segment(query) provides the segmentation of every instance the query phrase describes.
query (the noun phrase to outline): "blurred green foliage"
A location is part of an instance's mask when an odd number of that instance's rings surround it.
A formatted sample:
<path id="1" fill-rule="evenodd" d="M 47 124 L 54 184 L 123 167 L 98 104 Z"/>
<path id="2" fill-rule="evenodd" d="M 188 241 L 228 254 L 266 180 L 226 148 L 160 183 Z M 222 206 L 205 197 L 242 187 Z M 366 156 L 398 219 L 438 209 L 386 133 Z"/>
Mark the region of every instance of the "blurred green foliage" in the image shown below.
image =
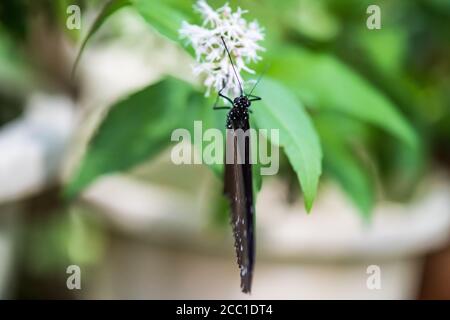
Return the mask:
<path id="1" fill-rule="evenodd" d="M 96 135 L 92 141 L 87 155 L 81 165 L 78 176 L 74 179 L 66 190 L 68 196 L 74 196 L 101 174 L 128 169 L 151 157 L 156 155 L 169 145 L 171 132 L 176 128 L 182 127 L 189 111 L 186 106 L 189 96 L 192 92 L 191 86 L 178 80 L 170 78 L 162 82 L 145 88 L 114 105 L 103 121 Z"/>
<path id="2" fill-rule="evenodd" d="M 450 161 L 449 143 L 450 131 L 450 2 L 445 0 L 283 0 L 232 0 L 230 6 L 248 9 L 248 19 L 256 18 L 266 29 L 264 61 L 254 67 L 260 72 L 267 63 L 271 65 L 267 78 L 259 85 L 264 102 L 254 107 L 254 126 L 284 128 L 287 141 L 282 141 L 289 165 L 297 172 L 308 209 L 312 204 L 322 169 L 322 150 L 324 174 L 339 183 L 367 219 L 378 197 L 375 181 L 381 181 L 385 197 L 407 200 L 430 164 L 439 163 L 448 168 Z M 77 174 L 67 188 L 69 194 L 75 195 L 99 175 L 120 170 L 126 170 L 155 155 L 169 144 L 170 133 L 174 128 L 191 126 L 194 119 L 202 119 L 205 126 L 224 128 L 224 113 L 211 111 L 212 100 L 206 99 L 190 85 L 174 79 L 168 79 L 144 89 L 113 105 L 91 142 Z M 199 16 L 192 10 L 193 0 L 115 0 L 88 2 L 93 7 L 106 6 L 91 30 L 95 31 L 115 12 L 126 4 L 147 22 L 151 29 L 190 53 L 177 34 L 182 20 L 200 24 Z M 2 20 L 1 25 L 10 39 L 26 39 L 26 21 L 18 11 L 31 4 L 23 0 L 12 6 L 0 5 L 0 18 L 8 7 L 17 18 Z M 366 26 L 367 8 L 371 4 L 380 5 L 382 14 L 382 30 L 368 30 Z M 64 21 L 66 0 L 58 0 L 46 5 L 53 10 L 55 21 Z M 217 8 L 225 2 L 218 0 L 209 0 L 209 4 Z M 75 1 L 86 9 L 87 1 Z M 217 174 L 222 168 L 213 167 Z"/>

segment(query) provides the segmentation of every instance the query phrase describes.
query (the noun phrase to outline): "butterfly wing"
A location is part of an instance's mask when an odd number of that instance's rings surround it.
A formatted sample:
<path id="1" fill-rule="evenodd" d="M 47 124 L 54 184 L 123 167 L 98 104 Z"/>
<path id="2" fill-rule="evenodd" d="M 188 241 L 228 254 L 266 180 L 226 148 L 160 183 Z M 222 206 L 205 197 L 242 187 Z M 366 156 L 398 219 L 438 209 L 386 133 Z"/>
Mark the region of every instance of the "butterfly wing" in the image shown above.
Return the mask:
<path id="1" fill-rule="evenodd" d="M 241 288 L 244 293 L 249 293 L 251 289 L 255 255 L 254 230 L 254 210 L 253 199 L 252 176 L 252 170 L 250 160 L 250 138 L 239 139 L 236 133 L 236 129 L 242 129 L 245 133 L 249 128 L 249 124 L 247 119 L 233 123 L 233 129 L 227 131 L 226 154 L 233 150 L 233 159 L 232 163 L 225 163 L 224 192 L 230 201 L 231 211 L 231 221 L 233 232 L 238 265 L 240 269 L 241 283 Z M 237 159 L 242 159 L 241 163 Z"/>

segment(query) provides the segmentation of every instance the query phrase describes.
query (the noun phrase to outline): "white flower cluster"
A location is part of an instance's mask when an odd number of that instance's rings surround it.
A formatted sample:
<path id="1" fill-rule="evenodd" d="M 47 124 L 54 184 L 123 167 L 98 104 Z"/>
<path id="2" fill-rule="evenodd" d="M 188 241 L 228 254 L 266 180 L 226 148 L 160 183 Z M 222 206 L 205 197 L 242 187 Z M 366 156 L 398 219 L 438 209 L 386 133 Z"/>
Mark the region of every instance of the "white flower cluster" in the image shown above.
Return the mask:
<path id="1" fill-rule="evenodd" d="M 186 39 L 191 44 L 195 51 L 197 63 L 193 68 L 193 71 L 196 76 L 202 75 L 205 77 L 204 84 L 207 87 L 206 96 L 208 96 L 213 88 L 217 91 L 225 87 L 223 93 L 234 97 L 238 96 L 240 92 L 239 84 L 234 74 L 232 67 L 221 39 L 223 37 L 229 50 L 235 65 L 239 80 L 244 84 L 240 74 L 242 70 L 253 74 L 255 72 L 247 66 L 250 63 L 262 60 L 257 51 L 265 50 L 257 42 L 264 39 L 263 29 L 261 28 L 256 20 L 249 23 L 241 16 L 247 12 L 238 7 L 237 11 L 233 12 L 227 2 L 223 7 L 216 10 L 212 9 L 205 0 L 199 0 L 194 6 L 194 10 L 200 13 L 203 19 L 203 25 L 201 26 L 190 24 L 184 21 L 179 31 L 181 38 Z"/>

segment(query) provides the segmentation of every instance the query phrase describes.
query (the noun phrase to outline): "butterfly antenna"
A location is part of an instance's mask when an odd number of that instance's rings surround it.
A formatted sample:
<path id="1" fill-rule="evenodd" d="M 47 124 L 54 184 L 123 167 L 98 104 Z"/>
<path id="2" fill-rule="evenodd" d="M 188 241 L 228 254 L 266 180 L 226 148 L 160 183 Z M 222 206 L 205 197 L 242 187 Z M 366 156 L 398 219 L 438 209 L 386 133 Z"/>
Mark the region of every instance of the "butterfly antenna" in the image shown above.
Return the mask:
<path id="1" fill-rule="evenodd" d="M 223 43 L 228 56 L 232 66 L 234 73 L 239 84 L 240 88 L 241 95 L 243 95 L 243 88 L 240 80 L 236 70 L 231 56 L 227 46 L 226 44 L 223 36 L 221 36 L 221 39 Z"/>
<path id="2" fill-rule="evenodd" d="M 255 84 L 252 89 L 248 95 L 251 95 L 256 87 L 258 85 L 262 78 L 268 70 L 270 66 L 270 64 L 268 64 L 260 75 L 257 80 Z"/>

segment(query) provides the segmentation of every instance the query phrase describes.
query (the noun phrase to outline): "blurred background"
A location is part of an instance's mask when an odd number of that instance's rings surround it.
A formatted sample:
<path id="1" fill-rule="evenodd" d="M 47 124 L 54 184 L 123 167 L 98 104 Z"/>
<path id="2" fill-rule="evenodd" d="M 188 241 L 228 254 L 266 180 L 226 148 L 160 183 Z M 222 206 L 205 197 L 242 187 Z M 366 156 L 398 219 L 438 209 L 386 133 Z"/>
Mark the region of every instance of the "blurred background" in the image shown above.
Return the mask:
<path id="1" fill-rule="evenodd" d="M 380 1 L 342 0 L 230 1 L 230 7 L 249 9 L 248 19 L 256 18 L 266 31 L 264 60 L 271 63 L 269 75 L 290 89 L 304 104 L 317 130 L 323 150 L 323 171 L 315 204 L 310 214 L 305 212 L 300 186 L 289 161 L 283 157 L 279 175 L 265 178 L 257 200 L 257 259 L 252 296 L 240 294 L 239 277 L 220 175 L 203 165 L 174 165 L 170 160 L 170 132 L 166 134 L 164 125 L 181 114 L 167 112 L 166 97 L 176 94 L 157 82 L 172 75 L 198 88 L 199 81 L 191 74 L 192 56 L 176 38 L 180 19 L 198 23 L 198 17 L 192 9 L 193 1 L 132 0 L 132 4 L 114 12 L 90 38 L 72 78 L 72 69 L 82 42 L 101 12 L 108 1 L 54 0 L 3 0 L 0 6 L 0 298 L 129 299 L 237 298 L 241 299 L 450 299 L 450 2 L 445 0 L 398 0 Z M 107 113 L 110 108 L 120 109 L 120 100 L 147 86 L 149 94 L 130 112 Z M 69 290 L 66 285 L 68 265 L 81 267 L 81 290 Z M 367 29 L 367 7 L 375 3 L 381 8 L 381 29 Z M 68 29 L 67 19 L 73 17 L 72 4 L 81 8 L 81 29 Z M 374 289 L 367 285 L 372 265 L 380 267 L 381 288 Z M 148 128 L 141 135 L 127 134 L 135 126 L 148 118 Z M 210 113 L 211 98 L 201 98 L 199 104 Z M 225 4 L 221 1 L 208 1 L 214 9 Z M 168 145 L 157 143 L 156 136 L 163 136 Z M 217 117 L 224 123 L 225 115 L 221 112 Z M 123 1 L 113 1 L 118 8 Z"/>

